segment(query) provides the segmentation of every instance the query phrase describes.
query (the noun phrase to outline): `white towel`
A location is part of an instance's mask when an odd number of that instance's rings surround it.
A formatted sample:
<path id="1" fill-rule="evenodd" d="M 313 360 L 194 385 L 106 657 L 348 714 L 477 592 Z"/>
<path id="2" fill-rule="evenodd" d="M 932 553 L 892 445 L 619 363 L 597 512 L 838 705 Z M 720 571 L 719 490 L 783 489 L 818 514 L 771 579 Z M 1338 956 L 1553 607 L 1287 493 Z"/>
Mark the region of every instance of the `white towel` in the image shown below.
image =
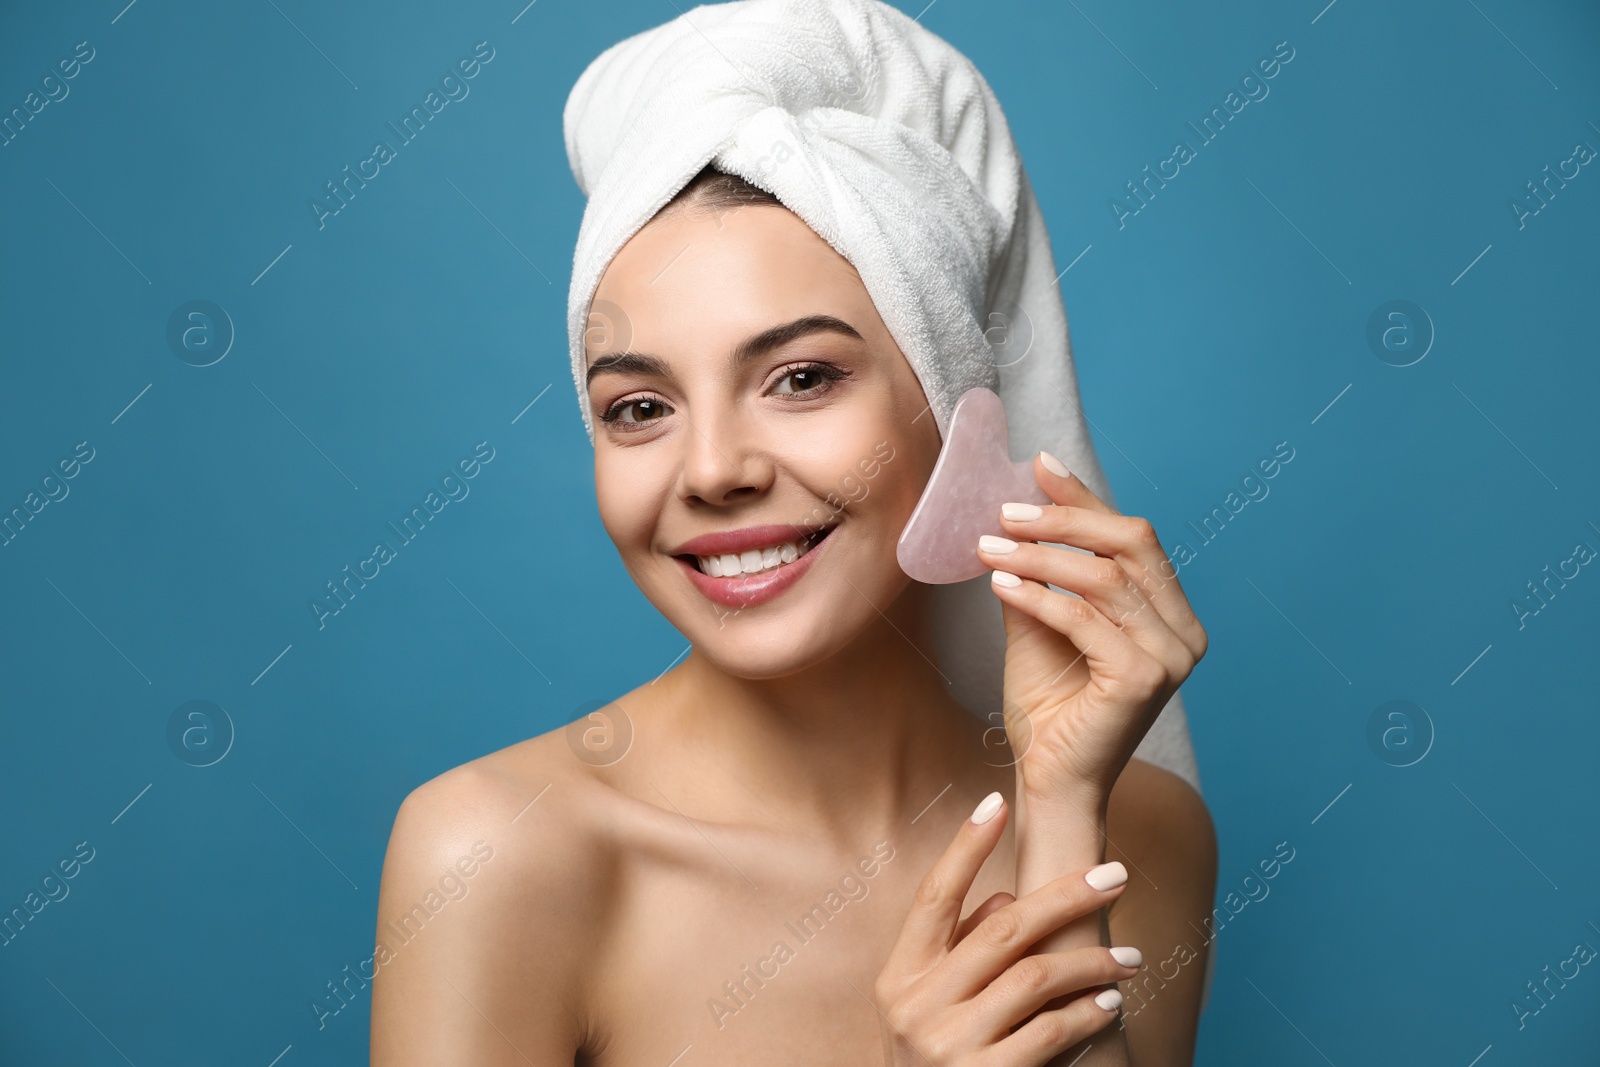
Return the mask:
<path id="1" fill-rule="evenodd" d="M 737 0 L 701 6 L 608 48 L 580 75 L 564 110 L 568 162 L 588 200 L 575 251 L 568 312 L 572 369 L 580 407 L 592 441 L 594 429 L 586 397 L 584 335 L 594 290 L 615 252 L 708 162 L 771 192 L 856 267 L 884 322 L 918 376 L 942 436 L 957 398 L 974 385 L 997 390 L 1006 408 L 1013 456 L 1047 450 L 1065 462 L 1100 497 L 1115 506 L 1082 416 L 1056 268 L 1044 222 L 996 96 L 968 58 L 905 14 L 877 0 Z M 937 659 L 959 702 L 984 719 L 998 715 L 1005 639 L 999 602 L 982 578 L 934 588 Z M 1134 755 L 1179 774 L 1198 790 L 1199 779 L 1181 700 L 1174 694 Z"/>

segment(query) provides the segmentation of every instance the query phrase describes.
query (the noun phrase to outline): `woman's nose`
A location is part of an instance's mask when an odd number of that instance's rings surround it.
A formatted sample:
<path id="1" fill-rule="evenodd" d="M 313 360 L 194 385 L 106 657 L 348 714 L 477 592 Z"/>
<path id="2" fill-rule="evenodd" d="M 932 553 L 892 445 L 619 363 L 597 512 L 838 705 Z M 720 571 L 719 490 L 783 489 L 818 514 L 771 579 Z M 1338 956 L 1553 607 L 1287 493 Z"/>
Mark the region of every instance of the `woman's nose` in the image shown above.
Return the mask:
<path id="1" fill-rule="evenodd" d="M 680 496 L 715 505 L 732 503 L 743 497 L 757 495 L 771 486 L 774 468 L 766 450 L 736 416 L 717 419 L 686 420 L 689 432 L 681 436 L 683 454 L 680 478 Z"/>

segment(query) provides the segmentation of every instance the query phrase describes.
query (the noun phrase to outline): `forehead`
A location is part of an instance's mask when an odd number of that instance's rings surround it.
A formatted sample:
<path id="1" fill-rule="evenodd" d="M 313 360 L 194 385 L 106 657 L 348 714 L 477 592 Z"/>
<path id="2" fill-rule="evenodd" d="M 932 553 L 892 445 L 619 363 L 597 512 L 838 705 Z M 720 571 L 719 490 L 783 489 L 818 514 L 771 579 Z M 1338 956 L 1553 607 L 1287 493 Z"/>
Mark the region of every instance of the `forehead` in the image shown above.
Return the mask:
<path id="1" fill-rule="evenodd" d="M 667 354 L 688 349 L 722 348 L 776 323 L 811 314 L 828 313 L 854 325 L 865 334 L 882 326 L 870 297 L 854 267 L 791 211 L 764 204 L 715 212 L 675 212 L 652 221 L 631 238 L 608 266 L 595 293 L 590 325 L 603 308 L 606 329 L 591 329 L 584 340 L 587 358 L 630 348 Z"/>

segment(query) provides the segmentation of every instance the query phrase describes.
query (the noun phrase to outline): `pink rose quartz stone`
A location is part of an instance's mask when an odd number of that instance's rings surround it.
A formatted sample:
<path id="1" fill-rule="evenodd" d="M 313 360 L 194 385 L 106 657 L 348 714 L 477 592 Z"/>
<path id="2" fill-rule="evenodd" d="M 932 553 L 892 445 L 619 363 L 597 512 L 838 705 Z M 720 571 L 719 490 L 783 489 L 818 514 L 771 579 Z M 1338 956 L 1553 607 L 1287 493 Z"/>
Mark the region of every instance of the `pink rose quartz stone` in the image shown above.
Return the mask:
<path id="1" fill-rule="evenodd" d="M 977 555 L 976 545 L 981 534 L 1003 535 L 999 507 L 1006 502 L 1053 503 L 1037 484 L 1031 459 L 1017 463 L 1010 458 L 1006 415 L 999 395 L 980 386 L 962 394 L 953 410 L 945 441 L 930 479 L 898 542 L 897 557 L 902 570 L 914 580 L 929 584 L 947 584 L 972 579 L 991 569 Z"/>

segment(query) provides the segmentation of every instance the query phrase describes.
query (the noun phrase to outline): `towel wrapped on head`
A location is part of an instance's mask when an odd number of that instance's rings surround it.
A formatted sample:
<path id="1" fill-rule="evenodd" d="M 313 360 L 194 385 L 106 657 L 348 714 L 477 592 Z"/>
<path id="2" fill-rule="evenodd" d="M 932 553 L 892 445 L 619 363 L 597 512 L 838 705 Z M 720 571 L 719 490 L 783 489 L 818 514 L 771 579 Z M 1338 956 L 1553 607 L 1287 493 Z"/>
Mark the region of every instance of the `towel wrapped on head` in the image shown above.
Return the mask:
<path id="1" fill-rule="evenodd" d="M 570 357 L 580 408 L 591 439 L 595 430 L 586 397 L 584 340 L 594 294 L 606 267 L 624 244 L 708 164 L 772 193 L 856 268 L 886 325 L 921 384 L 942 437 L 960 394 L 979 385 L 998 392 L 1006 410 L 1013 456 L 1045 450 L 1060 458 L 1100 497 L 1115 506 L 1082 415 L 1055 263 L 1043 218 L 997 99 L 972 62 L 904 13 L 877 0 L 737 0 L 701 6 L 608 48 L 580 75 L 564 110 L 564 135 L 570 166 L 588 200 L 576 246 L 568 308 Z M 999 603 L 981 579 L 933 588 L 936 655 L 957 700 L 987 721 L 1000 705 L 1005 636 Z M 1181 700 L 1174 694 L 1134 754 L 1200 786 Z"/>

